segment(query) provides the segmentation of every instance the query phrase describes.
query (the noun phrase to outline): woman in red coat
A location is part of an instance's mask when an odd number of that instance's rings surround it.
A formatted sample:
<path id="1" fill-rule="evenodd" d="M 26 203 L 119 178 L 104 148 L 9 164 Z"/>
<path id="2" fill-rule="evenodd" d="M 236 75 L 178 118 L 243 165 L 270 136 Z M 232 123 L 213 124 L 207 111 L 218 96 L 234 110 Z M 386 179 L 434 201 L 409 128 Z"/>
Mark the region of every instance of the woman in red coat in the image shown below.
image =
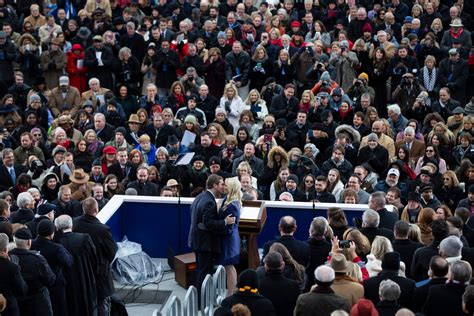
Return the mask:
<path id="1" fill-rule="evenodd" d="M 69 76 L 71 86 L 75 87 L 82 93 L 88 90 L 87 81 L 87 69 L 84 65 L 84 51 L 83 47 L 79 44 L 73 44 L 71 51 L 67 53 L 67 60 L 66 71 Z"/>

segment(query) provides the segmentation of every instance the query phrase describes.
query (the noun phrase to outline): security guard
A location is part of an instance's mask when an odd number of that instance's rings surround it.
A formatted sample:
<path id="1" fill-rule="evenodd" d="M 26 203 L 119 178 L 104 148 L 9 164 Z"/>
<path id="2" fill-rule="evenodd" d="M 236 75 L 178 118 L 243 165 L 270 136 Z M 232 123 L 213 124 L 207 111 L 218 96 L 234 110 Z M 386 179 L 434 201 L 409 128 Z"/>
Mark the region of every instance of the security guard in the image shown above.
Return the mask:
<path id="1" fill-rule="evenodd" d="M 53 309 L 54 315 L 68 315 L 65 289 L 66 283 L 63 272 L 71 267 L 73 263 L 73 258 L 69 252 L 65 249 L 63 245 L 52 242 L 55 232 L 55 227 L 53 223 L 50 219 L 42 219 L 37 226 L 37 238 L 32 241 L 31 249 L 39 251 L 46 260 L 56 276 L 56 280 L 53 286 L 49 287 L 50 297 Z"/>
<path id="2" fill-rule="evenodd" d="M 18 264 L 21 268 L 21 273 L 28 286 L 28 292 L 26 296 L 18 299 L 21 315 L 52 316 L 53 312 L 49 294 L 48 288 L 54 284 L 56 277 L 44 257 L 39 252 L 30 250 L 32 236 L 29 228 L 21 228 L 16 231 L 14 240 L 17 248 L 9 252 L 11 261 Z"/>

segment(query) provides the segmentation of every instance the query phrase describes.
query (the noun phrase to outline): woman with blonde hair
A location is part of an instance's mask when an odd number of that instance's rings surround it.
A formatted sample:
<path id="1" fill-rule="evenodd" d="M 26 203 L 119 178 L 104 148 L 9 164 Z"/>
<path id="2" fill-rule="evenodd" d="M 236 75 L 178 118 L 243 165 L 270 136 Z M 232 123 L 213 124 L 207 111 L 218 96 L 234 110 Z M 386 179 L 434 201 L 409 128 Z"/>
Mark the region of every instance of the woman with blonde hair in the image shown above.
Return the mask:
<path id="1" fill-rule="evenodd" d="M 449 217 L 453 216 L 451 209 L 446 205 L 442 204 L 444 205 L 440 205 L 436 210 L 436 216 L 435 214 L 436 219 L 446 220 Z"/>
<path id="2" fill-rule="evenodd" d="M 208 132 L 213 144 L 219 147 L 225 143 L 225 139 L 227 135 L 227 134 L 224 129 L 220 124 L 216 123 L 211 123 L 208 125 L 207 132 Z"/>
<path id="3" fill-rule="evenodd" d="M 244 102 L 246 105 L 250 106 L 250 110 L 253 115 L 255 121 L 259 127 L 260 128 L 262 127 L 265 116 L 268 115 L 268 109 L 265 100 L 262 99 L 260 94 L 258 90 L 256 89 L 252 89 L 249 93 L 247 97 Z"/>
<path id="4" fill-rule="evenodd" d="M 370 277 L 378 275 L 382 270 L 382 260 L 384 256 L 387 252 L 392 252 L 394 251 L 391 243 L 389 239 L 385 237 L 381 236 L 376 236 L 372 243 L 371 249 L 371 253 L 367 256 L 367 260 L 366 267 L 369 273 Z M 405 276 L 405 264 L 400 261 L 399 276 Z"/>
<path id="5" fill-rule="evenodd" d="M 420 212 L 418 218 L 418 220 L 416 224 L 420 229 L 421 235 L 421 241 L 424 245 L 428 245 L 433 239 L 431 224 L 435 218 L 436 213 L 435 212 L 432 208 L 423 208 Z"/>
<path id="6" fill-rule="evenodd" d="M 445 204 L 448 208 L 452 209 L 456 208 L 460 200 L 464 198 L 464 191 L 460 188 L 458 179 L 455 172 L 451 170 L 447 170 L 442 176 L 443 185 L 436 191 L 436 196 L 441 203 Z"/>
<path id="7" fill-rule="evenodd" d="M 237 87 L 233 83 L 229 83 L 225 85 L 224 94 L 220 100 L 220 104 L 219 107 L 225 110 L 228 118 L 230 122 L 234 129 L 234 133 L 236 133 L 239 127 L 239 121 L 241 112 L 246 109 L 250 109 L 250 106 L 246 105 L 242 100 L 238 94 Z"/>
<path id="8" fill-rule="evenodd" d="M 226 197 L 225 201 L 219 210 L 219 218 L 224 219 L 230 215 L 235 218 L 235 223 L 231 225 L 227 225 L 225 228 L 225 234 L 220 238 L 221 242 L 221 249 L 220 256 L 217 261 L 218 264 L 224 265 L 226 271 L 228 295 L 233 293 L 237 283 L 237 273 L 234 265 L 239 263 L 240 259 L 240 238 L 238 230 L 238 226 L 240 218 L 240 210 L 242 205 L 241 196 L 242 195 L 240 182 L 235 178 L 229 178 L 225 180 L 226 187 L 225 189 Z"/>
<path id="9" fill-rule="evenodd" d="M 372 126 L 373 122 L 374 122 L 379 119 L 379 117 L 377 109 L 374 107 L 369 106 L 366 111 L 365 119 L 364 120 L 364 124 L 370 129 Z"/>

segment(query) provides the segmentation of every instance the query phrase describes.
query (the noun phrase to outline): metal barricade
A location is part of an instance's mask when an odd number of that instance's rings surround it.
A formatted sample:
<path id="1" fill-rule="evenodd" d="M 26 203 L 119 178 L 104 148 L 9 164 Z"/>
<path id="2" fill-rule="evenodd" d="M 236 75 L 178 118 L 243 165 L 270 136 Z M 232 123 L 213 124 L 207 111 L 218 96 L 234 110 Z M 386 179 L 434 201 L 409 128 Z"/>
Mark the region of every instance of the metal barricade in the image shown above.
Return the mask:
<path id="1" fill-rule="evenodd" d="M 191 285 L 188 289 L 183 302 L 183 308 L 184 316 L 198 316 L 198 293 L 196 287 L 192 286 Z"/>
<path id="2" fill-rule="evenodd" d="M 222 301 L 226 298 L 227 294 L 227 290 L 226 281 L 227 283 L 226 275 L 226 271 L 225 269 L 221 264 L 217 269 L 213 276 L 213 279 L 215 291 L 215 305 L 218 306 L 220 305 Z"/>
<path id="3" fill-rule="evenodd" d="M 208 274 L 204 280 L 202 284 L 201 291 L 201 312 L 203 316 L 212 316 L 213 314 L 214 307 L 215 301 L 215 291 L 213 279 L 212 275 Z"/>
<path id="4" fill-rule="evenodd" d="M 174 296 L 172 296 L 163 307 L 160 313 L 161 316 L 182 316 L 183 314 L 181 301 L 178 297 Z M 156 312 L 157 311 L 155 311 L 154 316 Z"/>

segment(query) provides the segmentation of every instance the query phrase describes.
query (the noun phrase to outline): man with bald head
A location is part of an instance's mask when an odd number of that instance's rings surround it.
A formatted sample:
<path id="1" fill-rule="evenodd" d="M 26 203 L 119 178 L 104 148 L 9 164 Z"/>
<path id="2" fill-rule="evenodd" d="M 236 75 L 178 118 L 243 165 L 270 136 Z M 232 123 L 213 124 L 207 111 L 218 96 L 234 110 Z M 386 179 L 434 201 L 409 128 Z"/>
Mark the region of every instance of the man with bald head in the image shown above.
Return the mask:
<path id="1" fill-rule="evenodd" d="M 285 216 L 280 219 L 278 229 L 281 236 L 273 240 L 268 242 L 264 244 L 263 260 L 268 252 L 272 244 L 276 242 L 283 244 L 288 250 L 292 256 L 297 262 L 306 267 L 309 261 L 310 250 L 309 245 L 305 242 L 298 240 L 294 237 L 297 227 L 296 221 L 293 217 L 289 216 Z"/>

